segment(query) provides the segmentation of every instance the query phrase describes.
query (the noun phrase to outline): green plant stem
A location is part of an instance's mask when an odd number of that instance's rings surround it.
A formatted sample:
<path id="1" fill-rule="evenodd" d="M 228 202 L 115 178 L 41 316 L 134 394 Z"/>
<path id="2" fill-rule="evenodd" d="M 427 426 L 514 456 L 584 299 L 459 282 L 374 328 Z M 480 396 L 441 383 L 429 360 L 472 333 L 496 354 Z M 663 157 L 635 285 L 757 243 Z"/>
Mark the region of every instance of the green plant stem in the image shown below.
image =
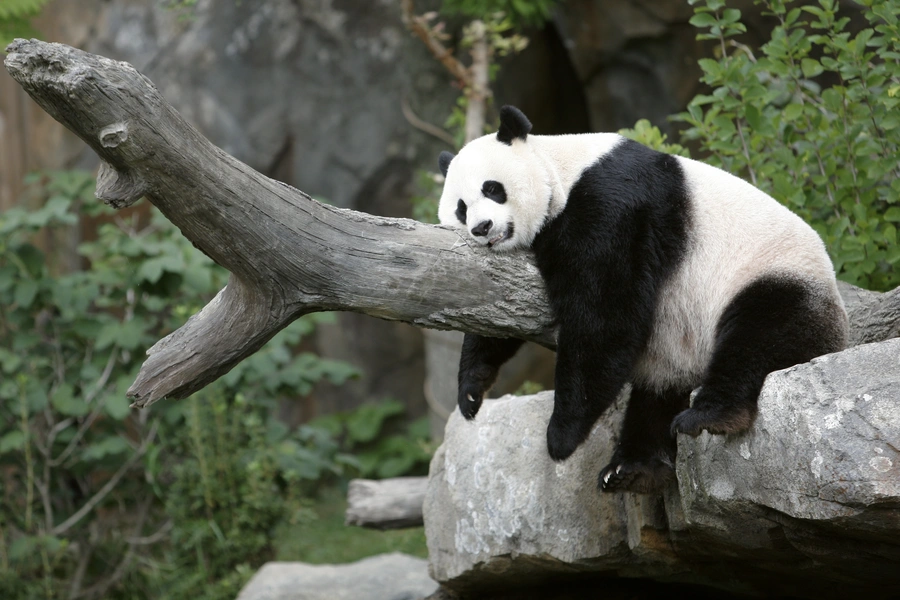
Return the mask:
<path id="1" fill-rule="evenodd" d="M 27 400 L 25 392 L 25 385 L 23 379 L 20 377 L 20 426 L 24 436 L 24 446 L 26 469 L 26 495 L 25 518 L 24 524 L 26 532 L 31 533 L 32 519 L 32 506 L 34 498 L 34 472 L 33 457 L 31 449 L 31 431 L 29 425 Z"/>
<path id="2" fill-rule="evenodd" d="M 6 522 L 2 519 L 0 519 L 0 572 L 4 573 L 4 574 L 9 572 L 9 560 L 7 550 L 5 535 L 5 528 Z"/>
<path id="3" fill-rule="evenodd" d="M 200 427 L 199 404 L 197 401 L 192 401 L 191 406 L 190 416 L 191 438 L 200 469 L 201 480 L 207 515 L 209 519 L 213 518 L 212 511 L 214 504 L 210 482 L 210 476 L 203 439 L 203 435 Z"/>
<path id="4" fill-rule="evenodd" d="M 116 472 L 105 485 L 76 512 L 63 522 L 53 528 L 51 532 L 54 535 L 62 535 L 81 520 L 86 515 L 113 490 L 121 479 L 127 472 L 145 453 L 150 444 L 155 439 L 158 423 L 154 422 L 148 435 L 142 442 L 140 446 L 135 452 Z"/>

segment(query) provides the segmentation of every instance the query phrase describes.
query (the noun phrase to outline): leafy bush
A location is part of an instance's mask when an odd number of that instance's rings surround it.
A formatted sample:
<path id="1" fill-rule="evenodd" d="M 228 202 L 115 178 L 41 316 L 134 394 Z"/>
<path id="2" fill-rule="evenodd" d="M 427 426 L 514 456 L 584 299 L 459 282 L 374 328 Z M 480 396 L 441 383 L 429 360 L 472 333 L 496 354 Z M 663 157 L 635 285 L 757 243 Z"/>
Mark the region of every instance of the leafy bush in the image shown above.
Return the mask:
<path id="1" fill-rule="evenodd" d="M 539 26 L 551 18 L 551 11 L 558 0 L 444 0 L 442 4 L 442 11 L 452 15 L 462 15 L 469 18 L 484 18 L 488 15 L 501 12 L 507 15 L 516 26 Z"/>
<path id="2" fill-rule="evenodd" d="M 256 566 L 271 556 L 274 525 L 304 512 L 308 496 L 322 483 L 360 473 L 399 472 L 420 465 L 424 455 L 396 441 L 382 435 L 399 411 L 395 402 L 334 418 L 347 433 L 333 433 L 329 427 L 307 425 L 291 431 L 272 417 L 278 398 L 305 394 L 322 378 L 338 384 L 357 373 L 347 365 L 291 350 L 329 314 L 314 314 L 298 320 L 212 386 L 188 400 L 160 403 L 150 411 L 131 411 L 124 395 L 143 357 L 142 350 L 180 324 L 225 283 L 226 273 L 198 251 L 162 216 L 117 216 L 93 199 L 94 181 L 90 173 L 70 171 L 31 176 L 29 190 L 40 210 L 13 209 L 0 214 L 0 473 L 0 597 L 12 599 L 40 597 L 103 598 L 233 598 Z M 96 239 L 77 244 L 76 258 L 91 268 L 64 273 L 57 265 L 72 254 L 69 242 L 79 212 L 98 220 Z M 375 462 L 348 454 L 347 450 L 380 451 Z"/>
<path id="3" fill-rule="evenodd" d="M 718 57 L 701 60 L 702 81 L 711 87 L 711 93 L 696 96 L 677 119 L 689 125 L 683 139 L 698 142 L 710 162 L 743 177 L 775 197 L 809 222 L 825 241 L 840 278 L 869 289 L 886 290 L 900 283 L 897 225 L 900 220 L 900 88 L 900 0 L 862 0 L 870 27 L 851 35 L 846 29 L 850 18 L 837 16 L 838 2 L 831 0 L 795 7 L 783 0 L 767 0 L 761 3 L 778 22 L 769 41 L 757 53 L 734 40 L 744 29 L 738 9 L 726 8 L 724 0 L 706 0 L 696 8 L 691 24 L 704 31 L 698 38 L 717 41 Z"/>
<path id="4" fill-rule="evenodd" d="M 426 474 L 433 449 L 430 439 L 429 422 L 427 416 L 407 424 L 403 418 L 405 411 L 404 405 L 395 400 L 386 400 L 381 402 L 365 404 L 352 411 L 329 415 L 316 419 L 310 423 L 310 428 L 325 431 L 338 441 L 345 456 L 349 456 L 360 477 L 381 479 L 410 474 Z"/>

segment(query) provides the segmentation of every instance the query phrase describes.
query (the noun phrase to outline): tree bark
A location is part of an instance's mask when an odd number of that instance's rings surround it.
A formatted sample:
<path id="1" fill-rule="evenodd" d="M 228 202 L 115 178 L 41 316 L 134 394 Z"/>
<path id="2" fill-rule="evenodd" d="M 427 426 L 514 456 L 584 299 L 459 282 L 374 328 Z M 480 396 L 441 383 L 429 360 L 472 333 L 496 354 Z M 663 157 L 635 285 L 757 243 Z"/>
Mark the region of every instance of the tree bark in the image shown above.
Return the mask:
<path id="1" fill-rule="evenodd" d="M 348 507 L 345 514 L 345 524 L 380 529 L 398 529 L 423 525 L 423 516 L 422 511 L 427 485 L 427 477 L 399 477 L 382 480 L 355 479 L 350 481 L 348 489 Z"/>
<path id="2" fill-rule="evenodd" d="M 553 348 L 554 340 L 550 312 L 539 274 L 527 254 L 500 255 L 472 247 L 453 229 L 403 219 L 383 218 L 321 204 L 297 189 L 263 176 L 210 143 L 164 100 L 154 84 L 128 64 L 93 55 L 61 44 L 17 40 L 8 47 L 5 65 L 12 76 L 42 108 L 84 140 L 102 159 L 96 197 L 119 209 L 146 196 L 194 245 L 232 273 L 228 285 L 182 327 L 153 346 L 128 394 L 141 409 L 164 397 L 183 398 L 209 384 L 258 349 L 276 333 L 302 314 L 325 310 L 353 311 L 436 329 L 452 329 L 498 337 L 521 337 Z"/>

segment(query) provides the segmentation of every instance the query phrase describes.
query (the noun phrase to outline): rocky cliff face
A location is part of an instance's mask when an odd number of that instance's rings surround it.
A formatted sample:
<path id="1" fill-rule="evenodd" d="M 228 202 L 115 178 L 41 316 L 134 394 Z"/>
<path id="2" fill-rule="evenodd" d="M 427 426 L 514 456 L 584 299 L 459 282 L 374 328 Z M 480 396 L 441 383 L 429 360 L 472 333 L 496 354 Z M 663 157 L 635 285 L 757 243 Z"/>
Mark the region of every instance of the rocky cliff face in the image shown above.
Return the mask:
<path id="1" fill-rule="evenodd" d="M 610 576 L 702 584 L 739 594 L 820 598 L 893 596 L 900 588 L 900 339 L 863 345 L 770 375 L 759 400 L 759 415 L 751 431 L 737 436 L 678 437 L 677 481 L 663 495 L 603 494 L 596 489 L 596 475 L 612 454 L 624 405 L 621 401 L 599 421 L 588 441 L 564 462 L 554 463 L 546 453 L 546 427 L 552 408 L 552 392 L 487 401 L 474 421 L 466 422 L 457 411 L 449 421 L 444 442 L 432 462 L 424 513 L 432 577 L 463 597 L 490 597 L 495 590 L 527 590 L 557 579 L 555 587 L 581 584 L 599 590 Z"/>

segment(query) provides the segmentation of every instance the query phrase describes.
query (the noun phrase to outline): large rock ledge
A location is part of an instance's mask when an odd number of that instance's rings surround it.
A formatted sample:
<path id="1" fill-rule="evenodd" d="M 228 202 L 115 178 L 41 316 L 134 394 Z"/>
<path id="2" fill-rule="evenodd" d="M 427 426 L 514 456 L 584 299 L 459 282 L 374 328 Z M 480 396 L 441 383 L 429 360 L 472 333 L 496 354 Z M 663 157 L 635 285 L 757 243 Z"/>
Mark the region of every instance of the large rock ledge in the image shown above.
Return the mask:
<path id="1" fill-rule="evenodd" d="M 456 411 L 448 422 L 444 443 L 433 458 L 424 510 L 431 574 L 450 596 L 483 598 L 556 582 L 582 581 L 597 591 L 599 578 L 620 577 L 709 585 L 741 595 L 813 597 L 896 597 L 900 591 L 900 339 L 859 346 L 769 375 L 761 396 L 759 417 L 751 431 L 738 436 L 679 437 L 676 483 L 662 495 L 600 494 L 595 479 L 613 449 L 625 402 L 620 402 L 596 426 L 589 440 L 567 461 L 555 464 L 546 454 L 545 431 L 552 407 L 552 392 L 487 401 L 474 422 L 466 422 Z"/>

